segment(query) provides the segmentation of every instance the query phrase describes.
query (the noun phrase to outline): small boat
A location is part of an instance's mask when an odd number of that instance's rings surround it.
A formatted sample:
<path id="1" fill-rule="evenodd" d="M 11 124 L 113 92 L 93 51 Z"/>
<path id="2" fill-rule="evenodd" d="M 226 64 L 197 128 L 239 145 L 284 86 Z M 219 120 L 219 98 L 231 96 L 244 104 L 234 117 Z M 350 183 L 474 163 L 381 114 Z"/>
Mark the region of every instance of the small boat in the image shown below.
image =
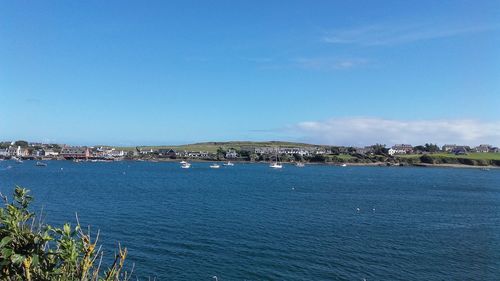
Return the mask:
<path id="1" fill-rule="evenodd" d="M 220 168 L 220 165 L 219 165 L 215 163 L 209 166 L 211 167 L 209 168 L 216 169 Z"/>
<path id="2" fill-rule="evenodd" d="M 234 166 L 234 163 L 233 163 L 229 161 L 228 162 L 223 164 L 225 166 Z"/>
<path id="3" fill-rule="evenodd" d="M 180 162 L 181 165 L 187 164 L 187 162 L 183 160 L 183 161 Z"/>
<path id="4" fill-rule="evenodd" d="M 36 166 L 40 166 L 43 167 L 47 166 L 47 164 L 43 162 L 38 161 L 37 163 L 36 161 Z"/>
<path id="5" fill-rule="evenodd" d="M 305 164 L 301 162 L 297 162 L 295 166 L 298 167 L 305 167 Z"/>
<path id="6" fill-rule="evenodd" d="M 347 167 L 347 164 L 343 163 L 345 164 L 340 165 L 343 167 Z"/>
<path id="7" fill-rule="evenodd" d="M 190 168 L 191 166 L 191 164 L 186 162 L 182 164 L 181 167 L 181 168 L 186 169 Z"/>
<path id="8" fill-rule="evenodd" d="M 24 161 L 19 158 L 15 158 L 14 156 L 13 160 L 14 159 L 16 163 L 20 164 L 23 163 L 23 162 Z"/>
<path id="9" fill-rule="evenodd" d="M 277 162 L 275 162 L 271 164 L 268 166 L 275 169 L 280 169 L 284 166 L 283 165 Z"/>
<path id="10" fill-rule="evenodd" d="M 269 167 L 275 169 L 279 169 L 283 168 L 283 166 L 279 161 L 278 151 L 276 148 L 276 161 L 270 164 Z"/>

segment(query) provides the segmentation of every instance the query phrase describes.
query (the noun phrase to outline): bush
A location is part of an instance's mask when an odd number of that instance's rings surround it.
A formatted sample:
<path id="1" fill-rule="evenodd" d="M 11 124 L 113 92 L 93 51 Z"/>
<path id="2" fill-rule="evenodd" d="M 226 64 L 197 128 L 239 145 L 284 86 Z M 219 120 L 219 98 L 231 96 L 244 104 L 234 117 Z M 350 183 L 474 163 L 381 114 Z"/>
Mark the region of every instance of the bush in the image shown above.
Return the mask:
<path id="1" fill-rule="evenodd" d="M 420 161 L 423 163 L 434 164 L 434 159 L 430 156 L 426 154 L 425 154 L 420 157 Z"/>
<path id="2" fill-rule="evenodd" d="M 127 280 L 131 277 L 126 272 L 122 272 L 127 250 L 120 247 L 111 266 L 105 271 L 100 270 L 103 255 L 101 250 L 97 247 L 98 233 L 96 239 L 91 239 L 90 234 L 83 231 L 79 223 L 73 228 L 67 223 L 61 228 L 56 228 L 36 220 L 35 214 L 29 211 L 29 206 L 33 199 L 29 194 L 29 190 L 16 186 L 14 193 L 14 199 L 11 203 L 2 195 L 5 207 L 0 208 L 0 280 L 37 280 L 74 281 L 78 280 L 85 281 L 112 281 Z"/>

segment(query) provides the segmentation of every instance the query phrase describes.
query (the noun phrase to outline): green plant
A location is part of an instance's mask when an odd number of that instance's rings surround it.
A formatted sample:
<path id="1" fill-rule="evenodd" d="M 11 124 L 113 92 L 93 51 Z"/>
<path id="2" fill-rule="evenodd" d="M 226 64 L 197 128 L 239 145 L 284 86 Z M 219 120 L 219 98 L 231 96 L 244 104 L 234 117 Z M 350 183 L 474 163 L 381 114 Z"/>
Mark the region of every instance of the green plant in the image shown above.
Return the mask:
<path id="1" fill-rule="evenodd" d="M 101 265 L 103 253 L 97 246 L 99 233 L 94 240 L 90 237 L 90 228 L 87 232 L 83 231 L 79 223 L 73 228 L 68 222 L 61 228 L 55 228 L 36 219 L 35 213 L 29 211 L 29 206 L 33 199 L 28 190 L 17 186 L 14 191 L 13 201 L 9 202 L 6 197 L 2 196 L 5 206 L 0 209 L 0 280 L 17 280 L 78 281 L 111 281 L 128 280 L 131 276 L 126 272 L 122 272 L 128 249 L 119 247 L 113 263 L 106 271 L 101 270 Z"/>

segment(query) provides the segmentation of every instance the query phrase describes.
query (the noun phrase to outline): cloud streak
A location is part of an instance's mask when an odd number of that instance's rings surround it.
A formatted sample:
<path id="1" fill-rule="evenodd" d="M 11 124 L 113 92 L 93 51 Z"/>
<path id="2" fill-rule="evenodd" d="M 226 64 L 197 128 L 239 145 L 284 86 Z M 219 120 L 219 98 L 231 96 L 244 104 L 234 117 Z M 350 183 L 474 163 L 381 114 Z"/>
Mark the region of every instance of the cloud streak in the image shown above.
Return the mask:
<path id="1" fill-rule="evenodd" d="M 464 26 L 439 26 L 428 24 L 408 24 L 404 25 L 390 24 L 380 24 L 378 25 L 372 25 L 340 30 L 335 30 L 327 33 L 322 39 L 324 42 L 332 44 L 350 44 L 366 46 L 382 46 L 395 45 L 427 40 L 443 38 L 498 29 L 500 25 L 486 25 Z"/>
<path id="2" fill-rule="evenodd" d="M 391 145 L 397 143 L 422 144 L 427 142 L 431 142 L 440 144 L 451 143 L 474 145 L 482 143 L 487 143 L 495 145 L 499 145 L 500 135 L 500 121 L 483 122 L 478 120 L 467 119 L 437 120 L 415 120 L 405 121 L 389 119 L 364 117 L 354 117 L 352 118 L 335 118 L 323 121 L 311 121 L 303 122 L 290 126 L 287 131 L 302 140 L 315 143 L 345 145 L 354 145 L 359 146 L 380 143 Z"/>
<path id="3" fill-rule="evenodd" d="M 366 65 L 369 61 L 367 59 L 359 58 L 349 58 L 345 59 L 333 58 L 298 58 L 293 60 L 294 63 L 300 67 L 311 70 L 342 70 L 351 69 L 359 67 Z"/>

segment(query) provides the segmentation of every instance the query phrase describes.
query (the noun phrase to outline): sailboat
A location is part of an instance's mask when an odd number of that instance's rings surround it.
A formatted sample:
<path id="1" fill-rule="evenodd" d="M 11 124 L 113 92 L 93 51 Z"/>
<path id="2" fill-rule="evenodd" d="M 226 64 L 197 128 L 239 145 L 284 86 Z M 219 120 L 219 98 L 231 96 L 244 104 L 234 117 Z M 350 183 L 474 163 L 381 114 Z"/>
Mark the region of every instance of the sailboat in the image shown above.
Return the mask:
<path id="1" fill-rule="evenodd" d="M 269 167 L 276 169 L 280 169 L 284 166 L 279 162 L 278 150 L 276 150 L 276 161 L 272 163 L 271 163 Z"/>
<path id="2" fill-rule="evenodd" d="M 233 163 L 229 161 L 228 162 L 223 164 L 225 166 L 234 166 L 234 163 Z"/>
<path id="3" fill-rule="evenodd" d="M 181 168 L 186 169 L 190 168 L 191 166 L 191 164 L 184 161 L 182 162 L 184 162 L 181 166 Z"/>

